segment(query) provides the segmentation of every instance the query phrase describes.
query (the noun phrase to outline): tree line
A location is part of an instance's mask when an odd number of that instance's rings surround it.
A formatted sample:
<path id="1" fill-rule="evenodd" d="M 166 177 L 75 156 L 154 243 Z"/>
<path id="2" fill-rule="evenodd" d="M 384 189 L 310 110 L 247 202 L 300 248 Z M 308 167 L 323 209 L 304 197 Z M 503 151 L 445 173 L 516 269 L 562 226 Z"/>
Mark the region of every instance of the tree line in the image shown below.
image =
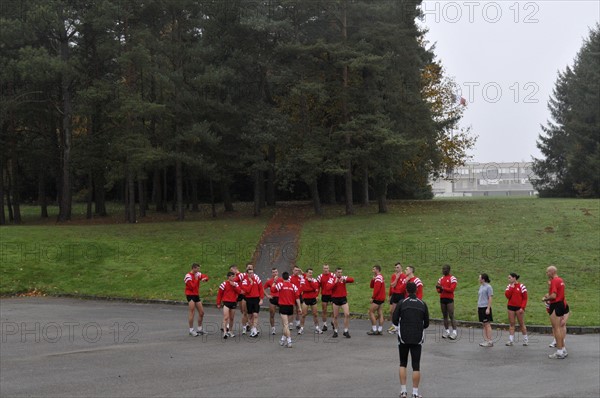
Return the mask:
<path id="1" fill-rule="evenodd" d="M 106 200 L 123 200 L 127 222 L 135 222 L 152 205 L 159 211 L 176 210 L 177 220 L 183 220 L 188 206 L 195 211 L 200 201 L 222 202 L 226 211 L 232 211 L 235 198 L 254 201 L 254 214 L 282 199 L 310 199 L 319 215 L 322 203 L 345 202 L 347 214 L 353 214 L 355 200 L 367 205 L 374 196 L 380 212 L 387 212 L 387 197 L 430 197 L 428 178 L 464 162 L 475 141 L 469 130 L 457 127 L 465 107 L 456 99 L 456 84 L 446 74 L 419 24 L 421 1 L 313 0 L 177 0 L 19 0 L 0 3 L 1 165 L 0 193 L 2 207 L 0 223 L 21 222 L 20 203 L 39 203 L 42 218 L 48 216 L 48 203 L 59 203 L 58 221 L 70 220 L 73 201 L 86 201 L 88 218 L 107 215 Z"/>
<path id="2" fill-rule="evenodd" d="M 535 188 L 540 192 L 540 196 L 553 197 L 600 197 L 600 24 L 597 23 L 590 31 L 576 57 L 572 66 L 567 66 L 565 70 L 559 73 L 552 96 L 548 103 L 552 120 L 547 122 L 538 138 L 537 145 L 544 157 L 540 159 L 534 159 L 533 170 L 538 177 L 533 183 Z"/>

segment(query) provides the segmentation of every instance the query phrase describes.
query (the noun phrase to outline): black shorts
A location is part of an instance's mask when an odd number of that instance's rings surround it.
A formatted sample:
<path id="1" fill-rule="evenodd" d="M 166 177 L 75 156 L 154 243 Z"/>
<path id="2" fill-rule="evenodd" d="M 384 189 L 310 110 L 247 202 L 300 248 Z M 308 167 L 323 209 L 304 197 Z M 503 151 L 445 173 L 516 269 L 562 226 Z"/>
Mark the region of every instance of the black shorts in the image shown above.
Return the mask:
<path id="1" fill-rule="evenodd" d="M 569 312 L 569 307 L 567 306 L 569 305 L 565 306 L 564 302 L 554 302 L 556 303 L 551 303 L 549 308 L 549 312 L 550 316 L 554 311 L 556 315 L 556 316 L 560 317 L 564 315 Z"/>
<path id="2" fill-rule="evenodd" d="M 230 309 L 235 309 L 237 306 L 237 302 L 223 302 L 223 305 Z"/>
<path id="3" fill-rule="evenodd" d="M 373 304 L 380 305 L 381 305 L 386 301 L 384 300 L 372 300 Z"/>
<path id="4" fill-rule="evenodd" d="M 450 304 L 454 302 L 454 300 L 450 298 L 440 298 L 440 304 Z"/>
<path id="5" fill-rule="evenodd" d="M 398 348 L 399 346 L 400 367 L 407 367 L 409 351 L 411 358 L 411 364 L 413 371 L 420 371 L 420 366 L 421 350 L 422 346 L 419 344 L 409 344 L 399 343 Z"/>
<path id="6" fill-rule="evenodd" d="M 255 297 L 251 298 L 246 298 L 247 312 L 247 313 L 251 314 L 255 313 L 259 313 L 260 309 L 260 304 L 259 306 L 260 298 L 258 297 Z"/>
<path id="7" fill-rule="evenodd" d="M 390 304 L 396 304 L 402 300 L 404 299 L 404 294 L 398 293 L 393 293 L 390 298 Z"/>
<path id="8" fill-rule="evenodd" d="M 189 304 L 190 301 L 194 301 L 192 302 L 197 303 L 201 301 L 201 300 L 198 295 L 186 295 L 186 299 Z"/>
<path id="9" fill-rule="evenodd" d="M 345 304 L 347 304 L 347 297 L 332 297 L 332 303 L 337 306 L 341 306 Z"/>
<path id="10" fill-rule="evenodd" d="M 287 315 L 289 316 L 293 315 L 293 311 L 294 307 L 293 305 L 283 305 L 279 306 L 279 313 L 283 315 Z"/>
<path id="11" fill-rule="evenodd" d="M 332 301 L 331 295 L 322 295 L 321 297 L 321 301 L 324 303 L 328 303 Z"/>
<path id="12" fill-rule="evenodd" d="M 487 307 L 478 307 L 478 309 L 479 321 L 483 323 L 493 322 L 492 310 L 490 307 L 490 311 L 489 315 L 485 313 L 487 312 L 486 311 Z"/>
<path id="13" fill-rule="evenodd" d="M 512 306 L 508 305 L 507 308 L 509 311 L 513 311 L 515 312 L 520 310 L 522 308 L 518 306 Z"/>
<path id="14" fill-rule="evenodd" d="M 271 304 L 275 306 L 278 306 L 278 297 L 273 297 L 269 300 L 270 304 Z"/>
<path id="15" fill-rule="evenodd" d="M 308 306 L 312 306 L 317 304 L 317 298 L 305 298 L 304 300 L 304 304 L 306 304 Z"/>
<path id="16" fill-rule="evenodd" d="M 237 300 L 237 302 L 241 302 L 239 301 L 245 300 L 245 296 L 243 294 L 239 294 L 241 295 L 238 295 Z"/>

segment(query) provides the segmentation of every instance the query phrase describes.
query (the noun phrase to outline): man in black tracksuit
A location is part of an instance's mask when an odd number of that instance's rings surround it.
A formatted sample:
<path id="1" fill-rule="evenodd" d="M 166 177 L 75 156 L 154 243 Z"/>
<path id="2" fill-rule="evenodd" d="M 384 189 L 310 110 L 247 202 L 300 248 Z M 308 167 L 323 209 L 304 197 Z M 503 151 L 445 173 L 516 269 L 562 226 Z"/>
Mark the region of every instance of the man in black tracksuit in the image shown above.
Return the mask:
<path id="1" fill-rule="evenodd" d="M 406 381 L 406 370 L 409 352 L 411 357 L 411 361 L 413 372 L 412 378 L 413 384 L 413 398 L 419 398 L 418 389 L 420 378 L 420 368 L 421 346 L 425 338 L 424 331 L 429 325 L 429 315 L 427 305 L 416 297 L 416 293 L 417 287 L 415 283 L 409 282 L 406 287 L 408 297 L 398 304 L 393 314 L 392 321 L 394 325 L 399 326 L 398 333 L 400 364 L 399 376 L 401 385 L 400 398 L 407 398 Z"/>

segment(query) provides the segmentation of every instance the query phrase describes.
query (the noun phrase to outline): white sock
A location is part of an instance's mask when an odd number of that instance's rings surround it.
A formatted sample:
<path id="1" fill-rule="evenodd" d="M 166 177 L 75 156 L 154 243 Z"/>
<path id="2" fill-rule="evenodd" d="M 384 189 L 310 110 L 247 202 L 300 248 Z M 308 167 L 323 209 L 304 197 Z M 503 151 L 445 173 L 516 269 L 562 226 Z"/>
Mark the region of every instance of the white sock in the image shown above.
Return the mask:
<path id="1" fill-rule="evenodd" d="M 558 349 L 557 352 L 558 354 L 563 355 L 564 355 L 564 349 Z"/>
<path id="2" fill-rule="evenodd" d="M 377 331 L 377 326 L 373 325 L 372 328 L 372 330 L 373 332 Z"/>
<path id="3" fill-rule="evenodd" d="M 376 329 L 380 332 L 382 332 L 383 328 L 383 326 L 380 326 Z"/>
<path id="4" fill-rule="evenodd" d="M 191 328 L 189 328 L 190 333 L 194 331 L 193 327 Z"/>
<path id="5" fill-rule="evenodd" d="M 419 396 L 418 395 L 418 388 L 413 388 L 413 395 Z"/>
<path id="6" fill-rule="evenodd" d="M 198 326 L 197 329 L 197 331 L 202 331 L 202 326 Z"/>
<path id="7" fill-rule="evenodd" d="M 528 340 L 528 335 L 523 335 L 523 338 L 526 343 Z"/>
<path id="8" fill-rule="evenodd" d="M 514 335 L 509 335 L 509 341 L 512 342 L 514 341 Z"/>
<path id="9" fill-rule="evenodd" d="M 407 392 L 407 388 L 406 385 L 401 385 L 401 392 L 400 390 L 401 394 L 403 392 Z"/>
<path id="10" fill-rule="evenodd" d="M 447 329 L 445 330 L 448 335 L 450 333 L 449 329 Z"/>
<path id="11" fill-rule="evenodd" d="M 288 337 L 287 339 L 287 343 L 291 343 L 292 341 L 291 337 Z"/>
<path id="12" fill-rule="evenodd" d="M 348 331 L 348 329 L 346 328 L 344 328 L 344 333 L 347 333 Z"/>

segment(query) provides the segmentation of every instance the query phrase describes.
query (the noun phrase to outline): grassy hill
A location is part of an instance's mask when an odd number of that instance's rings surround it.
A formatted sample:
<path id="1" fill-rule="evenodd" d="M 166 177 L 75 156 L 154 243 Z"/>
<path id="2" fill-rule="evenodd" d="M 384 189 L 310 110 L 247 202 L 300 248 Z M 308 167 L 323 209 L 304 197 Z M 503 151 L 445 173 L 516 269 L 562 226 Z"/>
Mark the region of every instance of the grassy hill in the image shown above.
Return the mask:
<path id="1" fill-rule="evenodd" d="M 514 198 L 497 200 L 489 198 L 391 202 L 389 214 L 376 214 L 376 206 L 358 208 L 355 216 L 345 217 L 341 206 L 325 207 L 325 217 L 314 217 L 308 209 L 301 235 L 297 263 L 304 268 L 312 266 L 318 274 L 324 261 L 335 267 L 340 266 L 358 281 L 348 288 L 351 311 L 366 313 L 371 292 L 369 286 L 371 266 L 381 264 L 387 283 L 395 261 L 414 266 L 425 287 L 425 298 L 434 317 L 441 317 L 435 286 L 443 264 L 448 263 L 459 282 L 456 294 L 457 319 L 476 320 L 476 305 L 479 273 L 488 272 L 495 292 L 494 309 L 496 321 L 506 322 L 506 300 L 503 295 L 509 272 L 518 272 L 531 297 L 525 320 L 531 324 L 548 324 L 548 319 L 540 299 L 547 290 L 545 267 L 555 264 L 567 284 L 567 297 L 572 310 L 570 325 L 600 325 L 600 294 L 597 287 L 600 283 L 600 202 L 596 200 Z M 46 294 L 74 293 L 107 296 L 183 300 L 183 277 L 192 261 L 199 262 L 211 279 L 202 289 L 202 297 L 213 303 L 227 265 L 249 261 L 273 210 L 267 210 L 258 218 L 252 217 L 250 207 L 240 204 L 236 213 L 212 219 L 207 211 L 190 215 L 184 223 L 172 221 L 172 214 L 167 216 L 154 214 L 134 225 L 122 224 L 121 209 L 117 216 L 91 221 L 84 220 L 79 206 L 72 223 L 57 226 L 53 220 L 37 221 L 37 208 L 24 208 L 26 225 L 0 227 L 0 295 L 34 291 Z"/>

